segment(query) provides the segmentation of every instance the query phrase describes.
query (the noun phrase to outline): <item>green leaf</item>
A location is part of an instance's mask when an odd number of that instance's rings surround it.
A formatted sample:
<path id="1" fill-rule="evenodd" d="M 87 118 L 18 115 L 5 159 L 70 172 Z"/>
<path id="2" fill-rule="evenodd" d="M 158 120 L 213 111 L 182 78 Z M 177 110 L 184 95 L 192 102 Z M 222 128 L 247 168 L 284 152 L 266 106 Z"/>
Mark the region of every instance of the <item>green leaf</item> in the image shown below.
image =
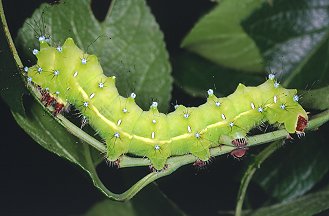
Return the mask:
<path id="1" fill-rule="evenodd" d="M 305 216 L 316 215 L 328 209 L 329 209 L 329 187 L 326 188 L 317 192 L 309 194 L 304 196 L 287 202 L 266 207 L 256 210 L 251 213 L 243 214 L 250 216 L 278 216 L 276 215 L 285 216 Z"/>
<path id="2" fill-rule="evenodd" d="M 237 85 L 241 82 L 247 85 L 256 85 L 263 82 L 264 78 L 263 76 L 259 76 L 242 73 L 234 70 L 221 67 L 202 58 L 194 54 L 188 52 L 184 52 L 173 59 L 173 75 L 175 79 L 175 83 L 185 91 L 193 96 L 206 97 L 207 95 L 206 93 L 209 88 L 213 88 L 217 96 L 225 96 L 232 93 L 236 88 Z M 229 76 L 226 74 L 230 74 Z"/>
<path id="3" fill-rule="evenodd" d="M 50 35 L 54 45 L 59 45 L 68 37 L 72 37 L 80 48 L 84 49 L 86 52 L 96 54 L 99 58 L 105 74 L 109 76 L 113 75 L 117 76 L 117 86 L 120 92 L 124 96 L 128 96 L 132 92 L 137 93 L 137 103 L 141 105 L 144 109 L 149 108 L 152 99 L 159 101 L 160 110 L 166 111 L 170 97 L 172 79 L 170 75 L 170 65 L 168 59 L 168 55 L 163 40 L 163 35 L 145 2 L 146 1 L 136 0 L 112 1 L 111 7 L 104 21 L 100 23 L 94 16 L 90 7 L 90 0 L 69 0 L 64 3 L 50 7 L 45 5 L 36 10 L 31 19 L 27 19 L 24 25 L 20 30 L 16 41 L 25 52 L 30 54 L 28 58 L 32 58 L 31 53 L 32 49 L 38 47 L 38 43 L 35 33 L 29 24 L 40 23 L 32 28 L 41 34 L 45 33 Z"/>
<path id="4" fill-rule="evenodd" d="M 143 216 L 151 216 L 155 215 L 160 216 L 182 216 L 187 215 L 179 209 L 177 205 L 173 202 L 160 190 L 159 189 L 155 183 L 148 187 L 144 189 L 146 190 L 143 190 L 132 199 L 131 201 L 138 215 Z"/>
<path id="5" fill-rule="evenodd" d="M 79 165 L 83 168 L 88 168 L 89 159 L 87 159 L 90 155 L 89 150 L 89 146 L 70 134 L 67 130 L 57 123 L 51 116 L 47 114 L 39 104 L 33 103 L 32 107 L 28 110 L 26 115 L 22 115 L 13 111 L 13 115 L 19 125 L 37 142 L 46 149 Z M 101 156 L 98 151 L 98 160 Z M 96 151 L 95 148 L 91 150 Z"/>
<path id="6" fill-rule="evenodd" d="M 12 41 L 11 36 L 6 22 L 1 0 L 0 3 L 0 21 L 1 25 L 0 32 L 0 72 L 1 76 L 0 83 L 0 94 L 1 96 L 13 111 L 18 112 L 22 114 L 24 113 L 24 108 L 21 99 L 24 92 L 26 92 L 22 80 L 20 76 L 20 69 L 18 65 L 20 62 L 18 55 Z"/>
<path id="7" fill-rule="evenodd" d="M 246 18 L 250 13 L 260 6 L 263 1 L 261 0 L 251 0 L 242 2 L 239 0 L 223 0 L 209 13 L 205 16 L 196 24 L 188 35 L 184 39 L 182 43 L 182 47 L 196 53 L 209 60 L 226 67 L 253 72 L 263 72 L 262 58 L 254 42 L 244 31 L 240 24 L 242 20 Z"/>
<path id="8" fill-rule="evenodd" d="M 101 154 L 93 148 L 72 135 L 64 128 L 60 125 L 47 113 L 43 109 L 38 103 L 33 103 L 26 115 L 22 115 L 16 112 L 12 113 L 15 119 L 25 132 L 31 136 L 36 142 L 46 149 L 76 164 L 88 173 L 96 186 L 108 196 L 112 198 L 112 194 L 107 192 L 107 190 L 98 178 L 95 167 L 102 159 Z"/>
<path id="9" fill-rule="evenodd" d="M 308 91 L 303 91 L 301 92 L 302 98 L 302 102 L 303 107 L 310 109 L 317 110 L 324 110 L 329 108 L 329 86 L 327 86 L 325 87 Z"/>
<path id="10" fill-rule="evenodd" d="M 300 196 L 307 192 L 322 179 L 325 174 L 328 173 L 329 167 L 329 159 L 328 155 L 329 147 L 327 141 L 329 137 L 324 133 L 321 137 L 318 132 L 315 133 L 308 133 L 299 143 L 296 139 L 294 143 L 290 143 L 279 150 L 268 160 L 264 162 L 258 172 L 256 172 L 254 180 L 270 195 L 278 200 L 285 200 Z M 324 131 L 328 130 L 328 124 L 320 129 Z"/>
<path id="11" fill-rule="evenodd" d="M 256 43 L 265 59 L 268 59 L 268 63 L 272 71 L 280 74 L 280 79 L 284 81 L 284 85 L 295 88 L 305 89 L 306 86 L 314 86 L 314 81 L 317 87 L 327 85 L 329 82 L 328 52 L 329 40 L 329 0 L 276 0 L 271 5 L 265 4 L 258 10 L 251 15 L 243 24 L 245 30 Z"/>
<path id="12" fill-rule="evenodd" d="M 88 211 L 84 216 L 105 216 L 109 215 L 122 216 L 136 216 L 138 215 L 135 211 L 131 202 L 130 201 L 124 202 L 118 202 L 110 200 L 104 200 L 98 203 L 97 203 L 90 209 Z"/>

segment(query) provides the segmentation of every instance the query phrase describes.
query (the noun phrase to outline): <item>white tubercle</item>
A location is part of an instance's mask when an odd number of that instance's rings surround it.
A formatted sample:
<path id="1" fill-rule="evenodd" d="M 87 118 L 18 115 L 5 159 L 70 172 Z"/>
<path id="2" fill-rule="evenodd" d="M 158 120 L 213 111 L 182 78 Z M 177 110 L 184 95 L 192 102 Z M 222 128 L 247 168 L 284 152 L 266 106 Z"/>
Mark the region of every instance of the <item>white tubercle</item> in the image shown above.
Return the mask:
<path id="1" fill-rule="evenodd" d="M 117 132 L 115 132 L 114 135 L 114 137 L 119 138 L 120 138 L 120 134 Z"/>
<path id="2" fill-rule="evenodd" d="M 86 58 L 82 58 L 81 62 L 82 64 L 86 64 L 87 63 L 87 59 Z"/>
<path id="3" fill-rule="evenodd" d="M 32 53 L 35 55 L 37 55 L 39 51 L 37 49 L 33 49 Z"/>
<path id="4" fill-rule="evenodd" d="M 63 50 L 61 46 L 59 46 L 55 49 L 59 52 L 63 52 L 61 51 Z"/>
<path id="5" fill-rule="evenodd" d="M 46 38 L 44 37 L 46 36 L 41 36 L 38 38 L 39 42 L 44 42 Z"/>
<path id="6" fill-rule="evenodd" d="M 152 102 L 151 108 L 157 108 L 158 104 L 157 102 Z"/>
<path id="7" fill-rule="evenodd" d="M 268 77 L 270 80 L 274 80 L 275 76 L 275 75 L 271 73 L 271 74 L 268 75 Z"/>
<path id="8" fill-rule="evenodd" d="M 131 93 L 130 97 L 134 99 L 136 98 L 136 94 L 134 93 L 135 92 Z"/>
<path id="9" fill-rule="evenodd" d="M 101 81 L 98 85 L 99 88 L 103 88 L 104 87 L 104 83 L 102 82 Z"/>

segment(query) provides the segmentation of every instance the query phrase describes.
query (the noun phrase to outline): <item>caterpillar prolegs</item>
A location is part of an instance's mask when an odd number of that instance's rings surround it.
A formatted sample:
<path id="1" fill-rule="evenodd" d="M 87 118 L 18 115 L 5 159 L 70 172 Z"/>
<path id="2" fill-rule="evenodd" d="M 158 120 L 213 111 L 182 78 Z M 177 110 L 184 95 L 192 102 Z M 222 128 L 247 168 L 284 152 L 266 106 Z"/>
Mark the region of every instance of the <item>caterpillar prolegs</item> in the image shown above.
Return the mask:
<path id="1" fill-rule="evenodd" d="M 265 122 L 272 124 L 283 124 L 288 133 L 303 133 L 308 121 L 308 115 L 298 102 L 299 98 L 295 89 L 286 89 L 280 86 L 274 75 L 270 74 L 267 81 L 256 87 L 247 87 L 240 83 L 235 92 L 225 98 L 217 98 L 211 89 L 208 90 L 207 102 L 197 107 L 186 107 L 182 105 L 176 106 L 176 111 L 166 114 L 159 112 L 157 108 L 157 102 L 153 102 L 148 111 L 143 111 L 135 102 L 136 94 L 132 92 L 129 98 L 120 96 L 115 85 L 115 77 L 109 77 L 105 76 L 96 56 L 87 54 L 77 47 L 72 38 L 67 38 L 63 46 L 53 47 L 44 40 L 40 40 L 40 50 L 33 51 L 38 60 L 36 65 L 26 69 L 29 81 L 40 87 L 41 99 L 45 104 L 54 106 L 54 114 L 58 113 L 69 104 L 74 105 L 89 123 L 99 134 L 105 140 L 107 148 L 107 160 L 116 161 L 123 153 L 148 158 L 155 169 L 160 170 L 164 168 L 167 158 L 174 155 L 192 154 L 202 161 L 208 161 L 210 156 L 209 148 L 221 145 L 220 140 L 224 137 L 228 137 L 236 148 L 231 154 L 236 157 L 242 157 L 247 148 L 246 135 L 253 128 Z"/>

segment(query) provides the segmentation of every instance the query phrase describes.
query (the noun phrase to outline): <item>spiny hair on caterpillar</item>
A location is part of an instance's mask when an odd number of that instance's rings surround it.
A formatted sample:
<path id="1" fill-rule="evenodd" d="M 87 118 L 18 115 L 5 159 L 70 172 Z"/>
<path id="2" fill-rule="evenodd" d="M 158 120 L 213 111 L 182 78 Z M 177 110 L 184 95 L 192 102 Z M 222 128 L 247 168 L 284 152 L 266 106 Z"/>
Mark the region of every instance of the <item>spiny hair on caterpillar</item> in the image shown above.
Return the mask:
<path id="1" fill-rule="evenodd" d="M 81 116 L 81 122 L 80 129 L 81 129 L 88 124 L 88 118 L 86 116 L 82 115 Z"/>
<path id="2" fill-rule="evenodd" d="M 49 33 L 47 33 L 46 29 L 47 27 L 45 23 L 45 19 L 44 15 L 46 11 L 47 7 L 46 5 L 42 10 L 42 11 L 39 15 L 39 20 L 33 19 L 32 18 L 33 23 L 27 22 L 26 23 L 32 30 L 34 33 L 35 38 L 40 42 L 45 42 L 50 43 L 51 41 L 51 37 Z"/>
<path id="3" fill-rule="evenodd" d="M 162 171 L 167 169 L 168 168 L 168 164 L 165 164 L 163 168 L 160 170 L 156 168 L 152 165 L 149 165 L 149 170 L 152 172 L 158 173 Z"/>
<path id="4" fill-rule="evenodd" d="M 192 154 L 200 160 L 205 161 L 209 160 L 210 156 L 209 148 L 222 145 L 219 141 L 221 136 L 228 136 L 232 141 L 241 138 L 245 138 L 248 132 L 265 121 L 269 124 L 283 124 L 288 133 L 303 132 L 307 124 L 307 113 L 298 103 L 297 91 L 286 89 L 279 85 L 274 76 L 270 75 L 266 82 L 256 87 L 249 87 L 239 84 L 235 92 L 225 98 L 217 98 L 211 88 L 207 92 L 208 96 L 207 102 L 197 107 L 187 107 L 180 105 L 171 113 L 165 114 L 158 111 L 158 100 L 152 100 L 149 111 L 142 110 L 135 102 L 136 94 L 132 92 L 127 98 L 120 96 L 115 85 L 115 77 L 106 77 L 96 56 L 87 54 L 75 45 L 73 39 L 68 38 L 59 50 L 44 41 L 40 42 L 40 50 L 35 55 L 38 60 L 37 64 L 27 69 L 26 75 L 30 83 L 41 86 L 42 90 L 48 87 L 47 104 L 60 103 L 64 105 L 73 104 L 89 122 L 90 126 L 105 140 L 107 147 L 107 159 L 115 161 L 122 155 L 127 154 L 148 158 L 154 168 L 160 170 L 164 168 L 168 157 L 176 155 Z M 232 151 L 232 156 L 238 157 L 245 154 L 247 144 L 240 146 L 230 143 L 236 149 Z M 43 68 L 41 73 L 34 72 L 39 68 Z M 45 71 L 51 71 L 51 75 L 43 73 Z"/>
<path id="5" fill-rule="evenodd" d="M 118 169 L 120 168 L 120 158 L 119 158 L 116 160 L 112 161 L 107 159 L 107 155 L 104 151 L 103 156 L 104 160 L 106 164 L 110 167 L 114 167 Z"/>

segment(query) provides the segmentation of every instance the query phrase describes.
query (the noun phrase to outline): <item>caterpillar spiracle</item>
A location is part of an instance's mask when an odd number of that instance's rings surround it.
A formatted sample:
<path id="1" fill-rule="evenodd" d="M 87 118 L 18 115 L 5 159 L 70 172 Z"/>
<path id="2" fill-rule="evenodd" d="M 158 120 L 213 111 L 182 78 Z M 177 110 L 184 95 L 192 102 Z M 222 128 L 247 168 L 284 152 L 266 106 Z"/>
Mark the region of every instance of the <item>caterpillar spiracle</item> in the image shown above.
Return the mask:
<path id="1" fill-rule="evenodd" d="M 46 106 L 53 105 L 55 115 L 71 104 L 75 106 L 89 123 L 106 142 L 107 150 L 107 160 L 116 161 L 123 153 L 148 158 L 155 169 L 160 170 L 164 168 L 168 157 L 176 155 L 192 154 L 202 161 L 208 161 L 210 156 L 209 148 L 221 145 L 220 139 L 227 136 L 236 148 L 231 154 L 237 157 L 242 157 L 247 147 L 246 135 L 253 128 L 265 122 L 272 124 L 282 124 L 288 133 L 302 133 L 308 124 L 308 117 L 306 112 L 298 102 L 299 98 L 295 89 L 286 89 L 280 86 L 274 75 L 270 74 L 268 80 L 256 87 L 247 87 L 240 83 L 235 92 L 226 97 L 218 98 L 214 95 L 214 91 L 209 88 L 207 102 L 197 107 L 186 107 L 182 105 L 177 106 L 175 111 L 167 114 L 160 113 L 157 108 L 157 102 L 153 102 L 148 111 L 143 111 L 135 102 L 136 93 L 132 93 L 128 98 L 120 96 L 115 85 L 115 76 L 109 77 L 105 76 L 96 56 L 87 54 L 77 47 L 72 38 L 67 38 L 63 46 L 53 47 L 44 40 L 40 40 L 40 50 L 34 50 L 33 52 L 37 58 L 37 64 L 26 69 L 28 81 L 39 87 L 42 101 Z"/>

